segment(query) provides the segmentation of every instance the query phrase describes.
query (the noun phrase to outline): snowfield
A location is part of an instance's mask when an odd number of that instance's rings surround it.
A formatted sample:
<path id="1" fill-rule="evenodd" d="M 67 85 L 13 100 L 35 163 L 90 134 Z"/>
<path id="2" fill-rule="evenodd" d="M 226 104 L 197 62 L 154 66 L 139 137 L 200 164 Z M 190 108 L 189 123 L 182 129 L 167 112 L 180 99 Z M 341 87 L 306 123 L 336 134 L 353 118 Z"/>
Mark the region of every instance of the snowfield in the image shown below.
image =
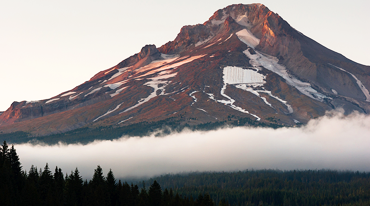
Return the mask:
<path id="1" fill-rule="evenodd" d="M 255 95 L 261 98 L 265 103 L 266 104 L 271 107 L 274 108 L 267 100 L 265 97 L 261 97 L 260 94 L 261 93 L 265 93 L 269 95 L 271 97 L 279 101 L 285 105 L 286 106 L 289 113 L 287 114 L 293 113 L 293 109 L 292 106 L 287 103 L 287 101 L 283 100 L 278 97 L 273 95 L 270 91 L 263 89 L 257 89 L 257 90 L 253 88 L 255 86 L 253 85 L 240 84 L 236 85 L 237 88 L 242 89 L 246 91 L 250 92 Z"/>
<path id="2" fill-rule="evenodd" d="M 247 27 L 248 29 L 252 27 L 252 25 L 249 20 L 246 14 L 242 15 L 239 15 L 239 16 L 233 19 L 240 25 Z"/>
<path id="3" fill-rule="evenodd" d="M 253 35 L 249 30 L 245 29 L 242 30 L 236 33 L 237 37 L 238 35 L 239 40 L 251 47 L 254 48 L 260 43 L 260 40 Z"/>
<path id="4" fill-rule="evenodd" d="M 252 84 L 258 83 L 259 85 L 262 81 L 263 83 L 264 76 L 260 74 L 253 70 L 249 70 L 238 67 L 228 66 L 223 69 L 223 86 L 220 92 L 220 94 L 224 97 L 228 99 L 229 100 L 219 100 L 215 99 L 214 94 L 210 93 L 207 93 L 210 99 L 211 99 L 218 102 L 230 107 L 231 108 L 237 111 L 248 114 L 256 118 L 257 121 L 260 121 L 261 118 L 238 106 L 234 105 L 236 101 L 226 94 L 225 93 L 226 88 L 228 84 L 235 84 L 239 83 Z"/>
<path id="5" fill-rule="evenodd" d="M 287 73 L 286 67 L 282 66 L 283 65 L 278 64 L 278 58 L 274 57 L 255 51 L 257 53 L 252 55 L 249 51 L 249 49 L 248 49 L 243 52 L 250 60 L 250 64 L 251 64 L 256 67 L 262 66 L 263 67 L 277 74 L 286 80 L 286 83 L 294 87 L 302 93 L 307 96 L 318 101 L 323 102 L 324 99 L 328 97 L 312 88 L 310 83 L 303 82 L 292 76 Z"/>
<path id="6" fill-rule="evenodd" d="M 244 69 L 240 67 L 230 66 L 228 66 L 223 69 L 223 79 L 225 83 L 230 84 L 242 84 L 240 83 L 249 84 L 264 84 L 265 82 L 265 76 L 253 70 L 249 69 Z"/>
<path id="7" fill-rule="evenodd" d="M 368 90 L 367 89 L 357 77 L 353 74 L 345 70 L 344 69 L 329 63 L 328 64 L 344 72 L 349 74 L 355 79 L 357 84 L 365 96 L 366 97 L 366 101 L 369 102 L 370 102 L 370 95 Z M 333 90 L 332 89 L 333 93 L 337 93 L 335 92 L 337 91 Z"/>

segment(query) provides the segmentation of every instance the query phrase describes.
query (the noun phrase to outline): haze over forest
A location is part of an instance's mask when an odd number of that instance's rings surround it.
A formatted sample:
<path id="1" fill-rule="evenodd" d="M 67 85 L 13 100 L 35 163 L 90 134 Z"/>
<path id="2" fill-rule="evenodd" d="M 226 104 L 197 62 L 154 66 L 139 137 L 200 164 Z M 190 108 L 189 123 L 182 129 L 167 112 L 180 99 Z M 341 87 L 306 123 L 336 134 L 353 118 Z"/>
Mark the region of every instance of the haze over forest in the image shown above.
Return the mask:
<path id="1" fill-rule="evenodd" d="M 32 164 L 42 169 L 48 162 L 50 168 L 59 167 L 68 173 L 77 167 L 85 179 L 91 177 L 95 167 L 100 164 L 106 174 L 111 167 L 117 178 L 140 177 L 149 177 L 162 174 L 197 171 L 233 171 L 251 169 L 307 170 L 324 169 L 362 171 L 370 171 L 368 159 L 370 155 L 368 134 L 370 134 L 370 117 L 362 114 L 352 114 L 346 117 L 340 112 L 332 112 L 321 118 L 310 121 L 307 125 L 300 128 L 282 128 L 278 129 L 264 128 L 226 128 L 208 132 L 195 132 L 187 131 L 180 133 L 173 133 L 165 137 L 158 137 L 150 136 L 141 138 L 137 137 L 129 138 L 123 137 L 117 140 L 107 141 L 96 141 L 87 145 L 65 145 L 61 144 L 52 146 L 24 144 L 15 146 L 23 164 L 23 169 L 28 170 Z"/>

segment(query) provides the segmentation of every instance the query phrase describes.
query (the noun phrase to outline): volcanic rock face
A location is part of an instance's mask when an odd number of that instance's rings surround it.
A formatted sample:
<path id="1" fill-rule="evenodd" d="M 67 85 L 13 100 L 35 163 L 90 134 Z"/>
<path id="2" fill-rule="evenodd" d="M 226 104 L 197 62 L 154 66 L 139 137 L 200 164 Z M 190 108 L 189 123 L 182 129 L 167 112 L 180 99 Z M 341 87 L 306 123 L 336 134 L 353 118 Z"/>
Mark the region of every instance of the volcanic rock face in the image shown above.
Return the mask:
<path id="1" fill-rule="evenodd" d="M 0 130 L 4 133 L 24 131 L 36 136 L 64 132 L 83 127 L 95 128 L 102 126 L 120 127 L 142 122 L 158 122 L 169 118 L 181 124 L 196 125 L 212 122 L 228 122 L 247 117 L 253 121 L 267 124 L 294 125 L 322 115 L 328 110 L 342 108 L 348 113 L 355 111 L 366 113 L 370 112 L 370 67 L 358 64 L 333 51 L 328 49 L 297 31 L 279 16 L 261 4 L 241 5 L 228 6 L 218 11 L 205 23 L 192 26 L 184 26 L 175 39 L 158 48 L 153 45 L 147 45 L 138 53 L 128 58 L 111 68 L 100 72 L 86 82 L 71 90 L 48 99 L 35 102 L 14 102 L 7 111 L 0 113 Z"/>

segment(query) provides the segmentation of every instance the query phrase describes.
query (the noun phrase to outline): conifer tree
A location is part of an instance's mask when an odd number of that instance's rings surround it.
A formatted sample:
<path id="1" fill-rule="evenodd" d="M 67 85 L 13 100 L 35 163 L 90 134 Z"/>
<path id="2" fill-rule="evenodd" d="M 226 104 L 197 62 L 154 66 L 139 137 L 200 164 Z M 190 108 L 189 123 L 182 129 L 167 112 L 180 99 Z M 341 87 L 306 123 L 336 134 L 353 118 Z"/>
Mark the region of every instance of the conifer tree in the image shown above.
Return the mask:
<path id="1" fill-rule="evenodd" d="M 134 205 L 133 206 L 138 204 L 139 192 L 138 186 L 136 185 L 131 184 L 131 193 L 130 198 L 129 202 L 130 200 L 130 205 Z"/>
<path id="2" fill-rule="evenodd" d="M 8 154 L 8 158 L 10 162 L 10 165 L 12 169 L 13 174 L 17 174 L 21 175 L 21 162 L 20 164 L 18 153 L 17 155 L 15 148 L 14 150 L 14 145 L 12 145 L 11 149 L 10 149 Z"/>
<path id="3" fill-rule="evenodd" d="M 117 188 L 116 180 L 113 173 L 111 169 L 110 170 L 107 175 L 106 182 L 107 182 L 108 192 L 111 204 L 114 205 L 116 204 L 117 200 L 117 195 L 116 186 Z"/>
<path id="4" fill-rule="evenodd" d="M 0 167 L 4 166 L 4 164 L 8 161 L 8 157 L 9 149 L 7 144 L 6 141 L 4 141 L 2 147 L 1 145 L 0 154 L 0 158 L 1 162 L 0 163 Z"/>
<path id="5" fill-rule="evenodd" d="M 91 184 L 92 182 L 93 186 L 103 185 L 105 181 L 105 178 L 104 178 L 102 169 L 99 164 L 96 169 L 94 171 L 93 178 Z"/>
<path id="6" fill-rule="evenodd" d="M 93 205 L 100 205 L 98 206 L 110 205 L 110 199 L 107 190 L 107 185 L 104 177 L 102 168 L 98 165 L 94 172 L 93 178 L 91 182 L 92 195 L 93 201 Z"/>
<path id="7" fill-rule="evenodd" d="M 10 164 L 10 162 L 8 158 L 9 156 L 9 150 L 6 141 L 4 141 L 3 144 L 0 149 L 0 200 L 0 204 L 9 205 L 13 205 L 14 201 L 13 202 L 14 186 L 12 180 L 12 174 Z"/>
<path id="8" fill-rule="evenodd" d="M 46 165 L 43 170 L 39 179 L 39 184 L 40 194 L 42 199 L 44 203 L 44 205 L 49 205 L 53 203 L 53 197 L 52 199 L 54 188 L 54 183 L 52 174 L 48 165 L 48 163 L 46 163 Z"/>
<path id="9" fill-rule="evenodd" d="M 63 203 L 64 185 L 65 185 L 64 180 L 64 176 L 62 172 L 62 169 L 56 166 L 54 174 L 54 184 L 55 191 L 54 191 L 56 202 L 61 204 L 57 204 L 60 205 Z"/>
<path id="10" fill-rule="evenodd" d="M 149 199 L 148 194 L 145 188 L 145 184 L 144 186 L 141 190 L 139 196 L 139 201 L 138 205 L 141 206 L 145 206 L 149 205 Z"/>
<path id="11" fill-rule="evenodd" d="M 149 191 L 149 201 L 151 206 L 157 206 L 161 205 L 162 199 L 162 191 L 160 186 L 157 181 L 154 181 L 152 185 L 150 186 Z"/>
<path id="12" fill-rule="evenodd" d="M 22 175 L 22 168 L 21 164 L 19 160 L 19 157 L 14 148 L 14 146 L 13 144 L 11 148 L 9 151 L 8 155 L 8 159 L 10 164 L 12 175 L 14 181 L 14 185 L 17 189 L 19 192 L 21 188 L 22 188 L 24 183 Z"/>
<path id="13" fill-rule="evenodd" d="M 131 201 L 131 190 L 130 185 L 126 182 L 125 181 L 122 185 L 122 186 L 119 192 L 119 201 L 121 205 L 126 204 L 126 205 L 130 205 Z"/>
<path id="14" fill-rule="evenodd" d="M 78 168 L 76 168 L 75 171 L 70 174 L 66 182 L 66 201 L 68 205 L 72 205 L 77 204 L 77 205 L 81 204 L 81 198 L 83 186 L 83 182 L 82 178 L 79 173 Z"/>

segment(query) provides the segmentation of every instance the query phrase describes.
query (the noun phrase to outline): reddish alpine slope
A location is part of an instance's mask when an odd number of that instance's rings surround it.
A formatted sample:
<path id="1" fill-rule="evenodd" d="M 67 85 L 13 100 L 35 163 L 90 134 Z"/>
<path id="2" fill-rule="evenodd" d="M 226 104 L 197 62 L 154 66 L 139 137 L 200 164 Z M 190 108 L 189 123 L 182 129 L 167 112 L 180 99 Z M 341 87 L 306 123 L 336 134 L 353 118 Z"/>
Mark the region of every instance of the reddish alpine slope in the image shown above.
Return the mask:
<path id="1" fill-rule="evenodd" d="M 5 133 L 20 131 L 28 132 L 34 136 L 38 136 L 64 132 L 83 127 L 93 128 L 103 126 L 121 127 L 144 121 L 155 122 L 169 118 L 182 124 L 194 125 L 211 122 L 232 121 L 247 117 L 258 122 L 279 124 L 292 126 L 299 123 L 306 123 L 309 119 L 324 115 L 325 111 L 343 107 L 347 113 L 354 111 L 370 113 L 370 105 L 370 67 L 358 64 L 308 38 L 293 28 L 279 16 L 260 4 L 241 5 L 232 5 L 217 11 L 206 23 L 193 26 L 184 26 L 175 39 L 158 48 L 153 45 L 147 45 L 138 53 L 124 60 L 114 67 L 100 72 L 86 82 L 70 90 L 49 99 L 32 102 L 14 102 L 9 109 L 0 115 L 0 132 Z"/>

